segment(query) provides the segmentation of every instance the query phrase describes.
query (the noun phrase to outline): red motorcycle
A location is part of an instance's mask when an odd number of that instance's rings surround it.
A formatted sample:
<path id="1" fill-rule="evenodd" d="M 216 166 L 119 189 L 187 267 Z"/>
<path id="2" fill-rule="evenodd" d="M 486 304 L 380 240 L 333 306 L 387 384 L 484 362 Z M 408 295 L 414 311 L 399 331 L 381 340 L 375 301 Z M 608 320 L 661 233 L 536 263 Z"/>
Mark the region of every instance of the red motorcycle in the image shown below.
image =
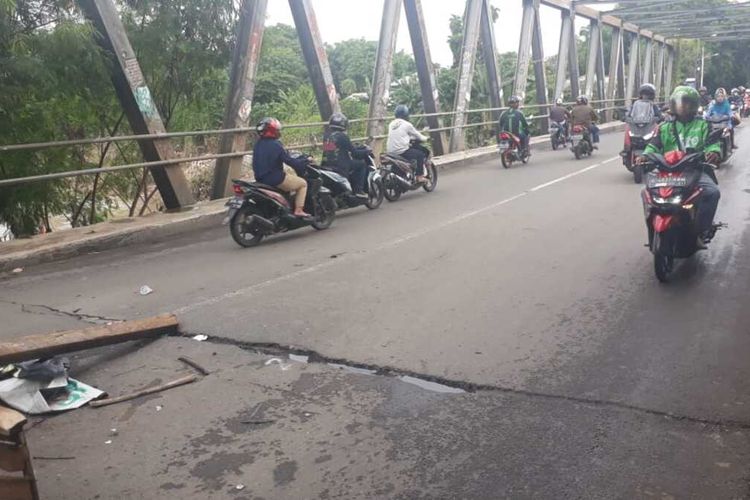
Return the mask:
<path id="1" fill-rule="evenodd" d="M 498 146 L 503 167 L 507 169 L 511 166 L 513 162 L 518 161 L 526 164 L 529 158 L 529 151 L 523 148 L 520 138 L 509 132 L 500 132 L 498 136 Z"/>
<path id="2" fill-rule="evenodd" d="M 677 151 L 663 155 L 652 153 L 646 155 L 648 162 L 642 166 L 649 171 L 646 182 L 646 187 L 641 191 L 648 234 L 648 245 L 654 257 L 654 268 L 657 279 L 661 282 L 666 282 L 674 268 L 675 258 L 688 259 L 699 250 L 697 243 L 698 234 L 697 215 L 702 189 L 697 185 L 704 171 L 716 181 L 713 165 L 704 163 L 704 153 L 687 154 Z M 714 224 L 706 237 L 706 242 L 710 241 L 723 224 Z"/>

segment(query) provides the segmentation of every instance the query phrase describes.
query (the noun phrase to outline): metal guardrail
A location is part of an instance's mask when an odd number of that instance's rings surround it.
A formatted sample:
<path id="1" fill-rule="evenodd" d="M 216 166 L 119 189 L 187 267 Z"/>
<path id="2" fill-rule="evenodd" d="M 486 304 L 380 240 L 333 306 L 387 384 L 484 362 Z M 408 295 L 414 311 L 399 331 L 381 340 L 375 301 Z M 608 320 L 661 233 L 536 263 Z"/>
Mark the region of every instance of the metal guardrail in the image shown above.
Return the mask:
<path id="1" fill-rule="evenodd" d="M 151 140 L 163 140 L 182 137 L 213 136 L 236 133 L 250 133 L 255 132 L 254 126 L 230 129 L 219 129 L 151 134 L 128 135 L 36 143 L 17 144 L 0 146 L 0 153 L 16 151 L 33 150 L 128 141 Z M 35 182 L 92 175 L 131 169 L 144 168 L 250 155 L 253 151 L 240 151 L 229 153 L 220 153 L 150 162 L 142 162 L 37 175 L 6 179 L 0 179 L 0 187 L 12 186 Z M 284 125 L 285 129 L 317 128 L 324 127 L 328 122 L 313 122 L 308 123 Z M 452 110 L 446 112 L 417 114 L 411 115 L 412 120 L 433 116 L 446 116 L 458 114 Z M 464 113 L 480 113 L 504 111 L 509 107 L 485 108 L 468 110 Z M 314 143 L 291 145 L 288 149 L 306 149 L 320 147 L 321 143 Z M 462 129 L 496 124 L 495 120 L 461 125 Z M 386 120 L 385 116 L 378 118 L 362 118 L 350 120 L 350 124 Z M 446 126 L 434 129 L 423 129 L 424 133 L 454 130 L 455 126 Z M 387 135 L 353 138 L 352 141 L 370 141 L 374 139 L 385 139 Z M 622 102 L 624 99 L 590 100 L 590 104 Z M 542 105 L 532 104 L 522 108 L 526 109 L 547 108 L 553 104 Z M 621 108 L 623 106 L 610 106 L 597 109 L 599 113 Z M 529 120 L 540 120 L 550 117 L 547 114 L 529 116 Z M 568 102 L 562 104 L 570 105 L 575 103 Z"/>

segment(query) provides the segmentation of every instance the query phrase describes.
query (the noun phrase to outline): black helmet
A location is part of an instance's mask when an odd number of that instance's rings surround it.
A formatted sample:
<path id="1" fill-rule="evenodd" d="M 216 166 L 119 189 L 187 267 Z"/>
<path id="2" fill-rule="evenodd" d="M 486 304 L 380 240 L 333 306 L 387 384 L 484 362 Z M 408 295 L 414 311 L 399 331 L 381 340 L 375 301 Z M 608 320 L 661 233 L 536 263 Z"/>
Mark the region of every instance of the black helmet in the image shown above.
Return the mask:
<path id="1" fill-rule="evenodd" d="M 512 95 L 508 100 L 508 104 L 511 105 L 516 104 L 520 104 L 520 99 L 518 96 Z"/>
<path id="2" fill-rule="evenodd" d="M 576 100 L 577 103 L 579 104 L 586 105 L 588 104 L 588 100 L 587 96 L 583 95 L 579 95 Z"/>
<path id="3" fill-rule="evenodd" d="M 639 89 L 639 98 L 645 98 L 651 100 L 656 100 L 656 89 L 654 85 L 650 83 L 644 83 Z"/>
<path id="4" fill-rule="evenodd" d="M 409 108 L 405 105 L 401 104 L 397 106 L 396 105 L 395 111 L 394 113 L 396 118 L 404 119 L 408 119 L 410 113 Z"/>
<path id="5" fill-rule="evenodd" d="M 708 91 L 707 87 L 703 86 L 701 86 L 699 90 L 699 93 L 708 93 Z"/>
<path id="6" fill-rule="evenodd" d="M 343 130 L 347 130 L 349 121 L 347 117 L 342 113 L 337 112 L 332 114 L 329 120 L 329 128 L 334 129 Z"/>

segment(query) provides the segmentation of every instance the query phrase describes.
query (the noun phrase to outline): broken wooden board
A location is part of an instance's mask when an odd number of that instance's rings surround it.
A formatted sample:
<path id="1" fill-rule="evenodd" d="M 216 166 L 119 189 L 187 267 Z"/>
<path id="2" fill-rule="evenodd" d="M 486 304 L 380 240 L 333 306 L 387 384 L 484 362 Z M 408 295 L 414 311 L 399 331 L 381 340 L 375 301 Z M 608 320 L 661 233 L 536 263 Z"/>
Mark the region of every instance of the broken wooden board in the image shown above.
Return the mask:
<path id="1" fill-rule="evenodd" d="M 0 343 L 0 365 L 41 358 L 46 358 L 60 354 L 108 345 L 158 336 L 166 334 L 176 334 L 178 325 L 177 318 L 170 314 L 141 319 L 119 322 L 108 325 L 95 326 L 88 328 L 49 333 L 29 336 L 10 341 Z"/>
<path id="2" fill-rule="evenodd" d="M 25 424 L 27 420 L 24 415 L 17 411 L 0 405 L 0 436 L 10 437 Z"/>

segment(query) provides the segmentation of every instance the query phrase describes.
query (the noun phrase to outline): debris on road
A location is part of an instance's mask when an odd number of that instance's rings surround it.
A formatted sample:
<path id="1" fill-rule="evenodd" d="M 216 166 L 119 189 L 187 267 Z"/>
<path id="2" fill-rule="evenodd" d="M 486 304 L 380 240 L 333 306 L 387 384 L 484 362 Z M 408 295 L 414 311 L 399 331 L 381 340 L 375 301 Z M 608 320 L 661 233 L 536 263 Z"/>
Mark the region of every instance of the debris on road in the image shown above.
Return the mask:
<path id="1" fill-rule="evenodd" d="M 208 339 L 208 336 L 204 334 L 200 334 L 193 336 L 192 339 L 198 341 L 204 341 Z"/>
<path id="2" fill-rule="evenodd" d="M 41 456 L 33 456 L 34 461 L 35 460 L 73 460 L 77 457 L 73 456 L 61 456 L 57 457 Z"/>
<path id="3" fill-rule="evenodd" d="M 276 422 L 277 421 L 272 419 L 269 419 L 265 420 L 251 420 L 241 421 L 242 424 L 249 425 L 256 425 L 271 424 Z"/>
<path id="4" fill-rule="evenodd" d="M 193 360 L 185 356 L 181 356 L 177 359 L 184 363 L 197 371 L 206 377 L 210 372 Z"/>
<path id="5" fill-rule="evenodd" d="M 141 285 L 139 292 L 141 296 L 145 296 L 150 294 L 154 292 L 154 290 L 147 285 L 143 285 L 142 287 Z"/>
<path id="6" fill-rule="evenodd" d="M 104 444 L 108 444 L 107 445 L 112 443 L 114 441 L 110 440 L 106 440 Z"/>
<path id="7" fill-rule="evenodd" d="M 118 403 L 134 399 L 142 396 L 151 394 L 194 382 L 198 379 L 196 376 L 191 374 L 161 385 L 145 388 L 133 393 L 111 398 L 91 402 L 91 407 L 100 407 Z"/>
<path id="8" fill-rule="evenodd" d="M 242 484 L 239 484 L 235 486 L 235 489 L 238 490 L 242 490 L 246 487 Z"/>
<path id="9" fill-rule="evenodd" d="M 265 367 L 274 364 L 278 364 L 280 367 L 282 371 L 284 371 L 288 370 L 291 366 L 290 364 L 285 363 L 279 358 L 271 358 L 264 363 Z"/>
<path id="10" fill-rule="evenodd" d="M 12 273 L 17 274 L 23 272 L 24 269 L 21 267 L 17 267 L 19 268 L 14 268 L 12 271 Z"/>
<path id="11" fill-rule="evenodd" d="M 303 363 L 308 363 L 309 361 L 309 356 L 305 355 L 289 354 L 289 359 L 296 362 Z"/>
<path id="12" fill-rule="evenodd" d="M 177 318 L 171 314 L 104 325 L 99 325 L 84 329 L 79 329 L 22 337 L 18 339 L 0 343 L 0 364 L 39 359 L 49 358 L 55 355 L 118 343 L 169 334 L 177 333 Z"/>

